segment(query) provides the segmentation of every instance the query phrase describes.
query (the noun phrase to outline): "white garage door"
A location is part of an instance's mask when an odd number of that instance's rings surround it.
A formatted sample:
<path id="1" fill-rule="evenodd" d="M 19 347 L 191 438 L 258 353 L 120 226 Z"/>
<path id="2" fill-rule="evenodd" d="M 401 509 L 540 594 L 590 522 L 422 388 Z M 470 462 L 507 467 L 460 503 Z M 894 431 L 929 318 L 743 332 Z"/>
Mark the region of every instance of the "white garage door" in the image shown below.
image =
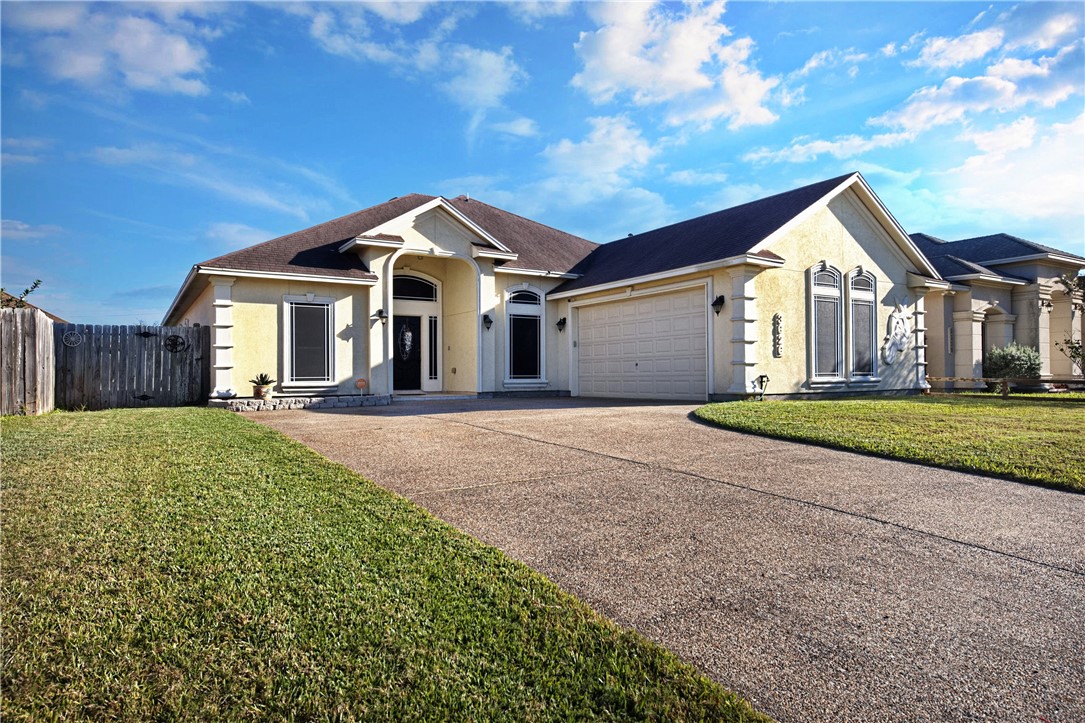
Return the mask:
<path id="1" fill-rule="evenodd" d="M 581 307 L 579 311 L 579 395 L 586 396 L 692 400 L 707 399 L 707 322 L 705 289 L 700 288 Z"/>

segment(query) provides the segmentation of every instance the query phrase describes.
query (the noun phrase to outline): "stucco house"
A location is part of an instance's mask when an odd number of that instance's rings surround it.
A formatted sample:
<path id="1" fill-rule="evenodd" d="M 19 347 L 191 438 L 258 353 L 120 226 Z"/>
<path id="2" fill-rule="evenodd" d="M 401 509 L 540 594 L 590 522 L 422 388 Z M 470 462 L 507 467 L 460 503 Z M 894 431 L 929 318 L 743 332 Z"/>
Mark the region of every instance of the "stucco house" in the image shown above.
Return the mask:
<path id="1" fill-rule="evenodd" d="M 1041 377 L 1066 378 L 1083 374 L 1055 345 L 1069 338 L 1081 340 L 1085 335 L 1085 305 L 1080 297 L 1074 299 L 1057 280 L 1064 275 L 1074 276 L 1085 264 L 1084 258 L 1006 234 L 999 234 L 949 242 L 922 233 L 911 235 L 918 247 L 931 261 L 944 279 L 951 282 L 953 294 L 932 299 L 928 310 L 929 366 L 931 376 L 954 377 L 980 377 L 985 352 L 1015 342 L 1038 349 L 1041 359 Z"/>
<path id="2" fill-rule="evenodd" d="M 683 400 L 728 399 L 758 393 L 805 396 L 846 393 L 910 392 L 925 388 L 931 337 L 944 344 L 944 318 L 958 293 L 981 297 L 974 279 L 955 279 L 955 270 L 943 271 L 921 249 L 938 241 L 908 235 L 857 172 L 602 245 L 554 229 L 473 199 L 409 195 L 193 266 L 162 323 L 211 325 L 213 396 L 227 398 L 247 393 L 246 380 L 262 371 L 278 378 L 277 394 L 301 397 L 359 395 L 359 386 L 375 397 L 447 393 L 490 395 L 541 394 Z M 1001 258 L 1017 276 L 1085 262 L 1054 251 L 1059 258 Z M 1067 321 L 1080 336 L 1082 313 L 1066 305 Z M 933 354 L 938 372 L 945 368 L 947 355 L 939 345 Z M 1043 299 L 1056 296 L 1044 274 Z M 927 332 L 932 309 L 937 329 Z"/>

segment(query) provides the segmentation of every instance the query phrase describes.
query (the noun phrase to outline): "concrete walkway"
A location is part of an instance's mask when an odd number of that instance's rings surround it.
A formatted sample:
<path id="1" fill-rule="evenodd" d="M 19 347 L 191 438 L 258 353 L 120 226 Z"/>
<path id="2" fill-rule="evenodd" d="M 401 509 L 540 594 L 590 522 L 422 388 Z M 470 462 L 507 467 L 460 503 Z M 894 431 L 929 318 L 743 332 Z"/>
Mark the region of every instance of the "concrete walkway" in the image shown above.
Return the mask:
<path id="1" fill-rule="evenodd" d="M 261 413 L 250 415 L 420 504 L 451 524 L 523 561 L 606 615 L 661 643 L 782 721 L 845 720 L 1085 720 L 1085 496 L 729 432 L 691 420 L 691 406 L 653 406 L 556 399 L 413 403 L 375 409 Z"/>

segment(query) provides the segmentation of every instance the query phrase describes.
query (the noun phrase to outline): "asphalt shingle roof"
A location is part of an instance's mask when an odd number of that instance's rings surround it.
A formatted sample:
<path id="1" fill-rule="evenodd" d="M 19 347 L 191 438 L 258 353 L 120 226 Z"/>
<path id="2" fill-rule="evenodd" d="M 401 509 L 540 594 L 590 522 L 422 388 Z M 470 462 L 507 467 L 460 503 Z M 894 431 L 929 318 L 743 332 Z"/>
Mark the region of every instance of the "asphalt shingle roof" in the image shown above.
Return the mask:
<path id="1" fill-rule="evenodd" d="M 354 253 L 342 254 L 338 249 L 345 242 L 370 229 L 432 200 L 433 196 L 411 194 L 237 251 L 202 262 L 198 266 L 230 269 L 364 279 L 377 279 Z"/>
<path id="2" fill-rule="evenodd" d="M 996 234 L 955 241 L 946 241 L 924 233 L 910 234 L 913 241 L 924 255 L 930 260 L 941 276 L 948 279 L 961 276 L 980 273 L 1013 280 L 1025 280 L 1020 277 L 990 268 L 987 264 L 995 260 L 1051 253 L 1073 257 L 1072 254 L 1007 234 Z M 1085 258 L 1080 260 L 1085 263 Z"/>
<path id="3" fill-rule="evenodd" d="M 199 266 L 228 269 L 366 279 L 376 279 L 354 253 L 339 253 L 340 246 L 364 232 L 434 200 L 435 196 L 410 194 L 345 216 L 202 262 Z M 451 205 L 519 256 L 518 260 L 506 263 L 508 267 L 566 272 L 593 250 L 597 244 L 464 196 L 449 200 Z M 378 234 L 375 239 L 398 240 L 393 236 Z"/>
<path id="4" fill-rule="evenodd" d="M 848 174 L 797 189 L 608 243 L 599 247 L 571 270 L 583 276 L 564 283 L 555 290 L 564 292 L 691 266 L 744 254 L 853 175 Z"/>
<path id="5" fill-rule="evenodd" d="M 518 258 L 505 264 L 505 268 L 515 268 L 550 271 L 563 273 L 567 272 L 597 248 L 598 244 L 553 228 L 465 196 L 460 196 L 448 201 L 458 210 L 502 244 L 518 254 Z"/>

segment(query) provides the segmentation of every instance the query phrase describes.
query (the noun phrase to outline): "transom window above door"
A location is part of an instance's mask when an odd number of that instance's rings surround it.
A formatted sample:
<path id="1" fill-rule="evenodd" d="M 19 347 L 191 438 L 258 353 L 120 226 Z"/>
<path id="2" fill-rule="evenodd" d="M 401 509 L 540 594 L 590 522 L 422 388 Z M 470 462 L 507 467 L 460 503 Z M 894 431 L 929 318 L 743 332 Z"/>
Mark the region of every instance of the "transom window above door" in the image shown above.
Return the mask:
<path id="1" fill-rule="evenodd" d="M 437 302 L 437 288 L 435 284 L 425 279 L 411 276 L 394 276 L 393 281 L 393 299 Z"/>

